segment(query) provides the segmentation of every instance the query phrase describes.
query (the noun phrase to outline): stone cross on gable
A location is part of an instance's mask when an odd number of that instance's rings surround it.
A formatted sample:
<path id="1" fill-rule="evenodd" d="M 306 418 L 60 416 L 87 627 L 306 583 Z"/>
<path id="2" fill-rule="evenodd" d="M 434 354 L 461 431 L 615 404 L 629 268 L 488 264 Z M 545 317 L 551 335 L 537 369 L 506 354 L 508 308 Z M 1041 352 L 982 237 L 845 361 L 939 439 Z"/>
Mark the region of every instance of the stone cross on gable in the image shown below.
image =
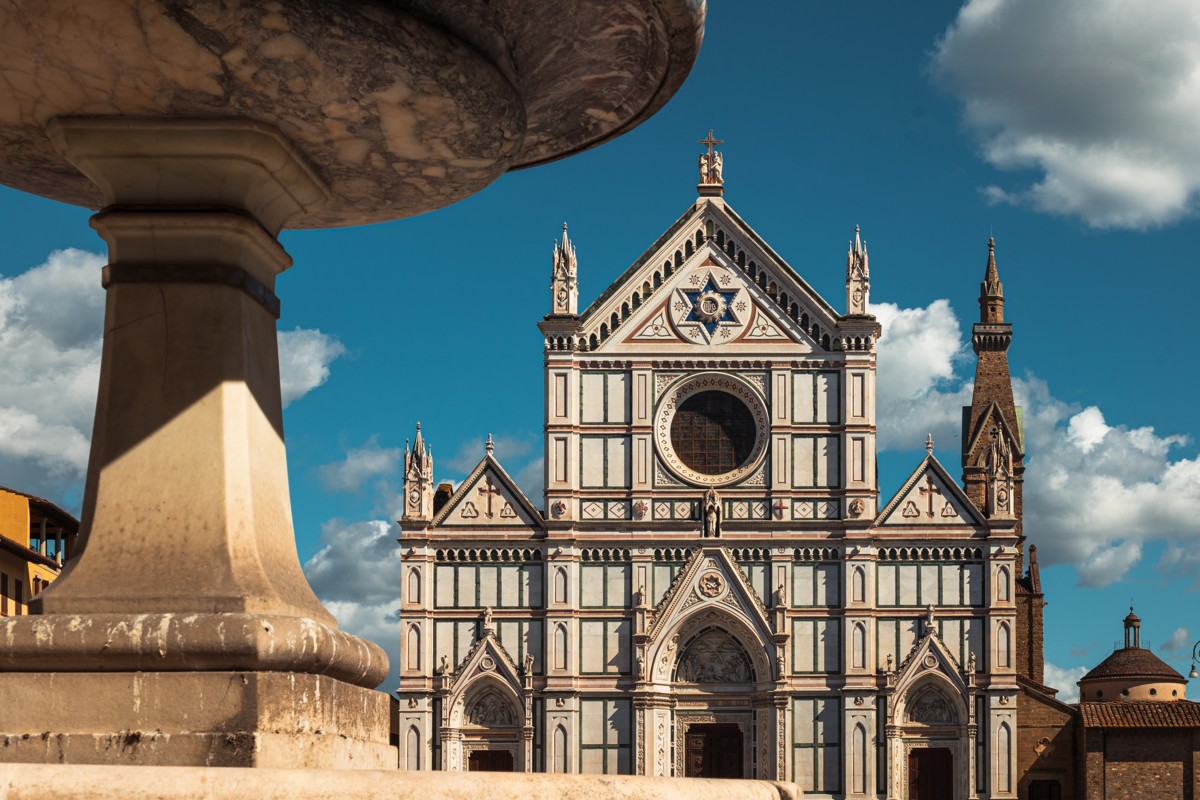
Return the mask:
<path id="1" fill-rule="evenodd" d="M 934 496 L 942 494 L 941 490 L 935 485 L 930 474 L 927 473 L 925 477 L 926 485 L 919 487 L 920 495 L 928 497 L 928 505 L 927 516 L 932 519 L 935 516 L 933 508 Z"/>
<path id="2" fill-rule="evenodd" d="M 707 146 L 707 157 L 711 160 L 714 154 L 714 146 L 718 144 L 723 144 L 725 140 L 715 139 L 713 135 L 713 131 L 710 129 L 706 138 L 698 141 L 698 143 Z"/>
<path id="3" fill-rule="evenodd" d="M 493 483 L 491 476 L 487 476 L 485 485 L 479 487 L 478 492 L 483 495 L 486 501 L 486 506 L 485 515 L 489 518 L 493 518 L 493 497 L 500 494 L 499 490 Z"/>

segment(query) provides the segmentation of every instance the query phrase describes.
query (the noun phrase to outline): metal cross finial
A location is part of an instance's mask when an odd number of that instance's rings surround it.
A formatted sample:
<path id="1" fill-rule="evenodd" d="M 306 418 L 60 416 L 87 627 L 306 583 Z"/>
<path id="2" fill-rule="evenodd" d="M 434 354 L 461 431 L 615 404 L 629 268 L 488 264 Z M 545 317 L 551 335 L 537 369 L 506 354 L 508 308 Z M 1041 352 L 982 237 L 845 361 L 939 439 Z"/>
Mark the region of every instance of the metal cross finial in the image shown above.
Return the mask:
<path id="1" fill-rule="evenodd" d="M 715 139 L 713 135 L 713 131 L 710 129 L 706 138 L 698 141 L 698 143 L 707 146 L 707 154 L 711 160 L 713 154 L 715 145 L 724 143 L 725 140 Z"/>

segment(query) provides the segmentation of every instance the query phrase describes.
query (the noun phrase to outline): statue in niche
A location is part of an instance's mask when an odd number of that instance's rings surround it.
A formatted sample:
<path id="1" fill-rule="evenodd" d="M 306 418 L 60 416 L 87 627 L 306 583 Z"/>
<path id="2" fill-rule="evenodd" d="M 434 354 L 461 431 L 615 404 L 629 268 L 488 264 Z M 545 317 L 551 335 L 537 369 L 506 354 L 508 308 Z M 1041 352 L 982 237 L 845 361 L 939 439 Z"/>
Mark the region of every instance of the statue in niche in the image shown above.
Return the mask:
<path id="1" fill-rule="evenodd" d="M 714 630 L 702 635 L 689 646 L 680 659 L 676 674 L 676 681 L 695 683 L 731 683 L 748 681 L 752 675 L 749 661 L 741 646 L 728 634 L 718 630 Z"/>
<path id="2" fill-rule="evenodd" d="M 908 712 L 909 721 L 927 724 L 947 724 L 956 722 L 955 715 L 949 703 L 943 695 L 933 690 L 928 690 L 919 696 L 911 705 Z"/>
<path id="3" fill-rule="evenodd" d="M 513 712 L 510 704 L 493 692 L 489 692 L 478 699 L 472 706 L 467 715 L 467 721 L 472 724 L 485 727 L 507 726 L 515 724 Z"/>
<path id="4" fill-rule="evenodd" d="M 720 534 L 721 511 L 719 499 L 715 489 L 710 489 L 705 493 L 704 504 L 704 536 L 707 538 L 717 538 Z"/>

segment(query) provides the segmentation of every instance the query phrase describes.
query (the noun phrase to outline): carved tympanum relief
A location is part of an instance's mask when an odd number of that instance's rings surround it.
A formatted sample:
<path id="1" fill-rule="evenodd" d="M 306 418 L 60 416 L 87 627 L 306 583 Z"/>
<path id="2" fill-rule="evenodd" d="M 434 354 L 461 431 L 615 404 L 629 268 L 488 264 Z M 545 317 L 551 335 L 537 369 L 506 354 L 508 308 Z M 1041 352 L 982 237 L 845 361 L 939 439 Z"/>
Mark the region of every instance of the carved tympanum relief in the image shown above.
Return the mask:
<path id="1" fill-rule="evenodd" d="M 740 644 L 726 632 L 716 629 L 703 634 L 690 643 L 680 659 L 675 678 L 680 682 L 705 683 L 722 683 L 743 682 L 751 679 L 752 673 L 749 658 Z"/>

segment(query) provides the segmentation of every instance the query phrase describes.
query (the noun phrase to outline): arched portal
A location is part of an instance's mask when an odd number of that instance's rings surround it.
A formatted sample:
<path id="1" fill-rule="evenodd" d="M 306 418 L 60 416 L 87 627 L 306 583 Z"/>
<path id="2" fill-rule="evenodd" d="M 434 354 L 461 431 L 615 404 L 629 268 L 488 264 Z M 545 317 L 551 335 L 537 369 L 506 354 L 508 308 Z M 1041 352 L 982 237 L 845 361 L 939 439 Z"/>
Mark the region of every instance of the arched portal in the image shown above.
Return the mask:
<path id="1" fill-rule="evenodd" d="M 443 768 L 456 771 L 526 771 L 529 767 L 527 728 L 531 730 L 522 699 L 513 687 L 493 675 L 474 680 L 461 691 L 451 705 L 448 724 L 443 730 L 443 740 L 450 742 Z"/>

